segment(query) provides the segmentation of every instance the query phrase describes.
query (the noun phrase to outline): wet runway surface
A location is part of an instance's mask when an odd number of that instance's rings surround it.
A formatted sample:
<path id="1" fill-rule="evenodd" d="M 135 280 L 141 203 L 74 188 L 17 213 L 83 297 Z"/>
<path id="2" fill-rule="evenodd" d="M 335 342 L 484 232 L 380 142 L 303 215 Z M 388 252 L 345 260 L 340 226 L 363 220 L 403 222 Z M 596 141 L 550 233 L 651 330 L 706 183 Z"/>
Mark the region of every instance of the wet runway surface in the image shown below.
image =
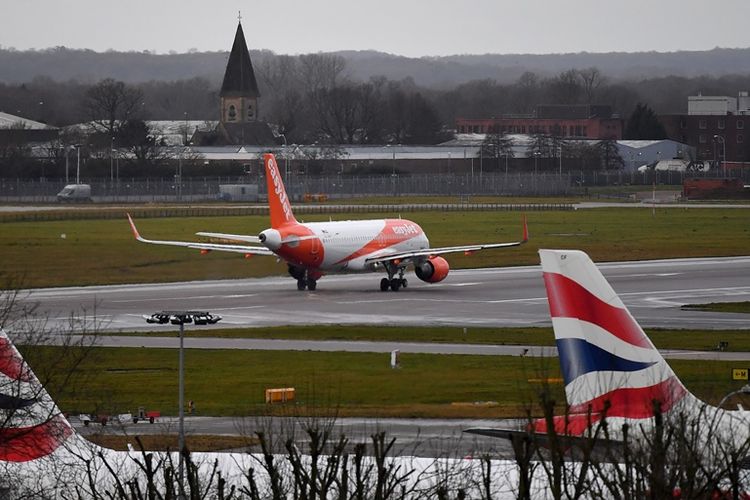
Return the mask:
<path id="1" fill-rule="evenodd" d="M 206 310 L 223 317 L 217 328 L 323 324 L 420 325 L 489 326 L 537 326 L 550 324 L 540 266 L 526 267 L 453 270 L 445 281 L 437 284 L 426 284 L 409 275 L 409 288 L 394 292 L 380 292 L 378 285 L 381 276 L 377 274 L 326 276 L 321 279 L 315 292 L 299 292 L 293 279 L 287 277 L 158 284 L 99 286 L 32 290 L 24 300 L 38 304 L 40 311 L 48 314 L 52 324 L 69 325 L 71 314 L 86 314 L 88 322 L 95 321 L 103 330 L 142 331 L 164 331 L 175 327 L 147 325 L 142 315 L 162 310 L 189 309 Z M 725 329 L 750 327 L 747 315 L 680 310 L 682 304 L 750 300 L 750 257 L 663 260 L 601 264 L 600 268 L 642 326 L 658 327 Z"/>

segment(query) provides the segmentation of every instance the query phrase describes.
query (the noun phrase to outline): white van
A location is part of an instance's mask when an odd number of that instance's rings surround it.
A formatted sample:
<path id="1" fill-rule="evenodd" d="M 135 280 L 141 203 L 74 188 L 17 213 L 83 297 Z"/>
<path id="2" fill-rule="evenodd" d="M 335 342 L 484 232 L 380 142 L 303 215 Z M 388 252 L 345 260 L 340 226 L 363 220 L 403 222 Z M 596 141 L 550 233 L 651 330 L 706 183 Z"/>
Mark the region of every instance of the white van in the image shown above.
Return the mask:
<path id="1" fill-rule="evenodd" d="M 87 184 L 68 184 L 56 195 L 59 202 L 91 202 L 91 186 Z"/>

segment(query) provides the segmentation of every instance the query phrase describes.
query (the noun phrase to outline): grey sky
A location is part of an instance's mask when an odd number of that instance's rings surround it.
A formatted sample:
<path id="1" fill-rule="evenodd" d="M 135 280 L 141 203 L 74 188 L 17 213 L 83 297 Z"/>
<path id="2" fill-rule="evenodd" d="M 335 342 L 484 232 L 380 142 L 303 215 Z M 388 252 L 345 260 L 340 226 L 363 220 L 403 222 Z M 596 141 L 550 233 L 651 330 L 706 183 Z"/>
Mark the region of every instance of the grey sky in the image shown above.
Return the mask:
<path id="1" fill-rule="evenodd" d="M 612 0 L 466 0 L 462 2 L 438 0 L 380 0 L 376 2 L 353 0 L 286 0 L 280 1 L 250 0 L 67 0 L 4 0 L 0 46 L 24 49 L 62 46 L 96 50 L 183 52 L 190 50 L 226 50 L 230 48 L 239 9 L 249 47 L 288 54 L 341 50 L 375 50 L 409 56 L 497 53 L 534 53 L 703 50 L 718 47 L 750 47 L 750 0 L 629 0 L 616 2 Z"/>

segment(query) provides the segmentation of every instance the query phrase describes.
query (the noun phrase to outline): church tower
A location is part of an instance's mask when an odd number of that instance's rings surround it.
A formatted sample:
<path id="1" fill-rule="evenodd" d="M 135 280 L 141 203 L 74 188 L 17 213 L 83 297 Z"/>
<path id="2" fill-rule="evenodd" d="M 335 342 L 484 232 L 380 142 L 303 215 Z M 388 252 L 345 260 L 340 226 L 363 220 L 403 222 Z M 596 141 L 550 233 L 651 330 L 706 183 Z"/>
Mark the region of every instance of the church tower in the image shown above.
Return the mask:
<path id="1" fill-rule="evenodd" d="M 241 23 L 239 21 L 229 57 L 220 93 L 220 105 L 221 109 L 220 122 L 224 124 L 239 124 L 257 121 L 258 113 L 258 99 L 260 95 Z"/>
<path id="2" fill-rule="evenodd" d="M 210 132 L 196 132 L 193 136 L 193 142 L 202 146 L 241 145 L 274 145 L 278 142 L 268 124 L 259 120 L 258 109 L 258 102 L 260 94 L 245 39 L 240 18 L 226 68 L 220 92 L 220 118 L 216 129 Z"/>

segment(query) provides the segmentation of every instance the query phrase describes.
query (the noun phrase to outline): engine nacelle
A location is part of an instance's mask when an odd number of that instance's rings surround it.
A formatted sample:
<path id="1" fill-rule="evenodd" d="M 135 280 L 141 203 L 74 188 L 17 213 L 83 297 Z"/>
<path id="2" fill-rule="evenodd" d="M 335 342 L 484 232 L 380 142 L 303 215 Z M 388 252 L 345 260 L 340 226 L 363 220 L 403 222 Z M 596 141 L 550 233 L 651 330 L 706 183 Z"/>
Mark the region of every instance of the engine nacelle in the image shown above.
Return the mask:
<path id="1" fill-rule="evenodd" d="M 445 259 L 439 256 L 434 256 L 415 265 L 415 275 L 421 280 L 430 283 L 436 283 L 445 279 L 449 272 L 449 264 Z"/>
<path id="2" fill-rule="evenodd" d="M 277 250 L 281 247 L 282 243 L 282 238 L 280 232 L 274 229 L 266 229 L 259 234 L 259 239 L 262 244 L 268 248 L 273 251 Z"/>

